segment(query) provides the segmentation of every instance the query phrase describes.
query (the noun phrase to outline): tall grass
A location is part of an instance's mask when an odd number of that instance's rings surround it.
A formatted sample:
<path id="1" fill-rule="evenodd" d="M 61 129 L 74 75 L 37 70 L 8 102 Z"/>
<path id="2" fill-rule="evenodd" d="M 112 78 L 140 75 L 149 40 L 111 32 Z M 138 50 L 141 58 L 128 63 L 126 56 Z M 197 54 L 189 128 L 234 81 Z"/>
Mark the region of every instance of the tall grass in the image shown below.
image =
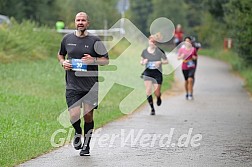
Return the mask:
<path id="1" fill-rule="evenodd" d="M 44 59 L 48 57 L 54 56 L 59 45 L 59 42 L 61 38 L 61 35 L 56 33 L 46 27 L 42 27 L 38 28 L 35 22 L 27 21 L 23 21 L 20 25 L 13 19 L 10 21 L 12 22 L 11 26 L 7 27 L 0 27 L 0 63 L 7 63 L 15 61 L 24 61 L 31 60 Z"/>
<path id="2" fill-rule="evenodd" d="M 59 129 L 64 129 L 57 120 L 58 116 L 66 109 L 65 96 L 65 86 L 64 71 L 56 59 L 57 52 L 62 36 L 51 31 L 45 27 L 35 30 L 36 24 L 25 20 L 22 24 L 13 23 L 11 28 L 7 29 L 1 29 L 0 34 L 1 39 L 0 44 L 0 112 L 0 166 L 12 166 L 30 159 L 54 149 L 50 141 L 52 134 Z M 95 128 L 100 127 L 107 123 L 124 115 L 119 109 L 119 105 L 122 99 L 128 95 L 133 89 L 119 84 L 115 84 L 106 96 L 95 113 Z M 125 49 L 128 44 L 123 42 L 119 46 L 115 48 L 110 52 L 111 58 L 117 58 L 120 53 Z M 164 80 L 163 91 L 168 89 L 174 76 L 166 76 Z M 59 142 L 59 138 L 67 138 L 67 132 L 56 136 L 55 142 Z"/>

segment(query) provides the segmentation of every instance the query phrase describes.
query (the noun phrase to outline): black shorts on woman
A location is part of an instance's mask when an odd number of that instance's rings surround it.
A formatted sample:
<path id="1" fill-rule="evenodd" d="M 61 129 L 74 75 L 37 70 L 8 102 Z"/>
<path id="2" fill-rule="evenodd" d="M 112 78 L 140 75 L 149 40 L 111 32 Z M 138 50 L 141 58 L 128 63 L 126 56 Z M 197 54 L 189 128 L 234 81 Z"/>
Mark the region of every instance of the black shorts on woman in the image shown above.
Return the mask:
<path id="1" fill-rule="evenodd" d="M 188 78 L 193 78 L 194 79 L 195 72 L 196 68 L 192 68 L 187 70 L 182 70 L 185 80 L 188 80 Z"/>
<path id="2" fill-rule="evenodd" d="M 154 53 L 150 53 L 146 50 L 148 49 L 143 50 L 141 57 L 148 60 L 149 63 L 148 62 L 146 65 L 146 68 L 143 73 L 142 76 L 145 82 L 149 80 L 153 82 L 151 83 L 156 83 L 161 85 L 163 80 L 162 71 L 162 65 L 161 65 L 158 67 L 153 67 L 153 66 L 157 61 L 161 61 L 161 59 L 167 60 L 167 58 L 164 51 L 162 49 L 158 48 L 156 48 Z M 150 68 L 149 66 L 149 64 L 150 63 L 152 64 Z"/>
<path id="3" fill-rule="evenodd" d="M 144 81 L 152 81 L 153 84 L 157 83 L 158 84 L 162 84 L 163 80 L 163 77 L 161 72 L 157 69 L 148 69 L 147 67 L 143 73 L 143 77 Z"/>

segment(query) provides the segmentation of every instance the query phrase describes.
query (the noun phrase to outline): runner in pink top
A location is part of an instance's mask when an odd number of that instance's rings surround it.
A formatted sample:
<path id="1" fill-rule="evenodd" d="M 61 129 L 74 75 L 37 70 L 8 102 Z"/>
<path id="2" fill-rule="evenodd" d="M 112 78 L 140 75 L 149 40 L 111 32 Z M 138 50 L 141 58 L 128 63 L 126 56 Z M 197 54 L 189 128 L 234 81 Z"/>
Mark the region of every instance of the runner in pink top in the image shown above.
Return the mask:
<path id="1" fill-rule="evenodd" d="M 196 48 L 193 47 L 191 43 L 191 39 L 190 37 L 186 37 L 185 40 L 185 45 L 179 49 L 178 54 L 178 59 L 182 59 L 183 61 L 182 65 L 182 69 L 185 80 L 186 98 L 186 99 L 191 100 L 193 100 L 193 90 L 194 76 L 196 67 L 197 53 Z"/>

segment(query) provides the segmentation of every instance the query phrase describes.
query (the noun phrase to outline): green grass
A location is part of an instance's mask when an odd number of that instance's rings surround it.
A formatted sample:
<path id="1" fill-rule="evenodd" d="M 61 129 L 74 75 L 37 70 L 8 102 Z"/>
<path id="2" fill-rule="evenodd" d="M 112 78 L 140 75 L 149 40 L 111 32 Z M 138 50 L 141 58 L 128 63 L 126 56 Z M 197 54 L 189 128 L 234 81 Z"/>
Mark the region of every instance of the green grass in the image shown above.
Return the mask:
<path id="1" fill-rule="evenodd" d="M 219 59 L 228 63 L 232 66 L 232 68 L 234 71 L 239 73 L 245 80 L 245 86 L 249 92 L 250 91 L 252 94 L 252 75 L 251 70 L 252 72 L 252 67 L 246 64 L 245 63 L 235 52 L 231 50 L 215 49 L 200 49 L 199 52 L 200 55 L 204 55 Z"/>
<path id="2" fill-rule="evenodd" d="M 64 72 L 63 70 L 55 59 L 50 58 L 43 61 L 21 63 L 17 62 L 6 64 L 1 64 L 0 69 L 2 72 L 0 76 L 1 83 L 0 88 L 0 105 L 1 109 L 0 113 L 0 125 L 1 129 L 0 134 L 0 162 L 1 166 L 11 166 L 25 161 L 49 151 L 53 149 L 50 142 L 50 138 L 55 131 L 59 129 L 65 129 L 58 123 L 57 118 L 64 109 L 65 111 L 66 107 L 64 92 Z M 95 115 L 95 128 L 100 127 L 107 123 L 124 115 L 120 111 L 118 106 L 122 99 L 128 95 L 133 89 L 117 84 L 112 87 L 112 88 L 101 104 Z M 170 86 L 171 76 L 165 78 L 163 89 L 164 90 Z M 58 141 L 59 138 L 67 138 L 67 133 L 58 135 L 55 141 Z"/>
<path id="3" fill-rule="evenodd" d="M 62 129 L 68 132 L 70 128 L 65 128 L 59 123 L 57 119 L 62 112 L 66 110 L 65 95 L 65 88 L 64 71 L 57 61 L 56 57 L 60 36 L 56 35 L 53 39 L 49 32 L 45 30 L 43 35 L 38 38 L 33 37 L 36 33 L 30 33 L 31 29 L 27 32 L 24 27 L 19 31 L 23 31 L 24 37 L 17 37 L 22 39 L 24 45 L 26 45 L 30 40 L 35 43 L 28 46 L 20 46 L 21 42 L 17 44 L 16 38 L 12 37 L 11 32 L 6 32 L 9 39 L 9 46 L 5 43 L 1 46 L 0 51 L 0 106 L 0 166 L 13 166 L 40 155 L 55 149 L 51 144 L 50 140 L 53 133 L 58 130 Z M 123 98 L 127 96 L 133 89 L 119 83 L 114 85 L 101 103 L 98 110 L 95 113 L 95 127 L 98 128 L 111 121 L 125 115 L 119 110 L 119 105 Z M 139 77 L 142 69 L 139 64 L 140 54 L 134 50 L 127 59 L 122 61 L 134 64 L 138 67 L 137 70 L 131 70 L 125 71 L 121 74 L 132 73 Z M 122 42 L 122 44 L 112 50 L 110 54 L 112 59 L 117 58 L 120 53 L 126 48 L 127 43 Z M 173 75 L 165 76 L 162 91 L 167 90 L 170 86 L 173 79 Z M 55 137 L 56 144 L 60 143 L 60 138 L 67 138 L 68 133 L 60 133 Z M 36 52 L 38 45 L 43 51 L 43 58 L 40 53 Z M 13 27 L 10 31 L 15 31 L 19 28 Z M 28 22 L 24 26 L 33 27 Z M 22 36 L 21 32 L 16 32 L 17 36 Z M 141 82 L 136 84 L 143 84 L 143 80 L 138 80 Z M 10 46 L 16 46 L 12 49 Z M 137 50 L 141 51 L 139 47 Z"/>
<path id="4" fill-rule="evenodd" d="M 60 44 L 60 40 L 62 37 L 62 35 L 55 33 L 51 30 L 46 27 L 38 27 L 35 22 L 28 21 L 24 21 L 19 24 L 13 19 L 11 19 L 12 25 L 9 27 L 0 27 L 0 63 L 7 63 L 19 61 L 42 60 L 55 55 Z"/>

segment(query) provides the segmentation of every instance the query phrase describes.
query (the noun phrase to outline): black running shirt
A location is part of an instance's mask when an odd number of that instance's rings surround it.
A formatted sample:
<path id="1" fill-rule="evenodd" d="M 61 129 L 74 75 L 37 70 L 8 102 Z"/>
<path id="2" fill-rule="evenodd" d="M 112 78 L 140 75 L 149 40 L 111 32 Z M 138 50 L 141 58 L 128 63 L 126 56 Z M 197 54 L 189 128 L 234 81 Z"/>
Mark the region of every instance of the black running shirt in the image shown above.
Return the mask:
<path id="1" fill-rule="evenodd" d="M 106 50 L 100 39 L 96 36 L 90 34 L 84 37 L 78 37 L 73 33 L 72 33 L 70 34 L 65 35 L 61 43 L 61 46 L 59 51 L 59 55 L 63 55 L 65 57 L 67 54 L 67 59 L 71 60 L 72 59 L 80 59 L 85 56 L 84 55 L 84 54 L 88 54 L 92 56 L 93 57 L 104 57 L 108 58 L 108 55 Z M 83 73 L 83 76 L 82 74 L 77 76 L 75 75 L 75 71 L 69 70 L 66 71 L 66 89 L 70 89 L 80 91 L 89 91 L 98 80 L 98 65 L 88 65 L 87 67 L 87 71 L 80 72 L 77 73 Z M 88 71 L 94 71 L 91 76 L 85 76 L 85 72 L 89 72 Z M 96 51 L 98 48 L 98 54 Z"/>

